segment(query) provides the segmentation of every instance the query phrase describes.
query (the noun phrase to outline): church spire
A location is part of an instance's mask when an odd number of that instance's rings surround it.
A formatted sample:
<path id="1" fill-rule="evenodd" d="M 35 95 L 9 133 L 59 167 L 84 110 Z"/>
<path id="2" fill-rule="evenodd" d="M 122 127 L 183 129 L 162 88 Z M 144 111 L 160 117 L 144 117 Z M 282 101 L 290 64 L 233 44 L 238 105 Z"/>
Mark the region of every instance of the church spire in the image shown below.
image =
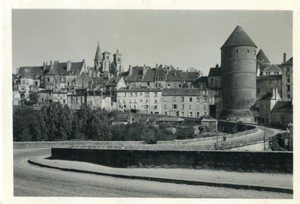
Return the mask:
<path id="1" fill-rule="evenodd" d="M 96 49 L 95 60 L 101 60 L 102 58 L 102 56 L 100 48 L 99 42 L 98 40 L 98 44 Z"/>

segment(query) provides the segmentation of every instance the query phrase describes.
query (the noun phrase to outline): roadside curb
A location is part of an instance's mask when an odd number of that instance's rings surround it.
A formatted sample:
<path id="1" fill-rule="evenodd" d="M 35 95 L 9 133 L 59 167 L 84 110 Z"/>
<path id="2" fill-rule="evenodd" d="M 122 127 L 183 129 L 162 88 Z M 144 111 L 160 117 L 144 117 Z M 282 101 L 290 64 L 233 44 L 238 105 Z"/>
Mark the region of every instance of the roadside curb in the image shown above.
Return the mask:
<path id="1" fill-rule="evenodd" d="M 216 187 L 232 188 L 237 189 L 244 189 L 251 190 L 264 191 L 273 192 L 286 193 L 293 194 L 293 189 L 287 188 L 282 188 L 269 186 L 249 185 L 245 184 L 223 183 L 217 182 L 199 181 L 182 179 L 160 178 L 162 177 L 141 176 L 137 176 L 125 174 L 103 173 L 105 172 L 96 171 L 92 171 L 77 169 L 60 167 L 51 165 L 44 164 L 28 159 L 28 163 L 38 166 L 43 167 L 55 169 L 64 171 L 80 173 L 85 173 L 99 175 L 104 176 L 108 176 L 120 178 L 133 179 L 152 181 L 178 184 L 197 185 Z"/>

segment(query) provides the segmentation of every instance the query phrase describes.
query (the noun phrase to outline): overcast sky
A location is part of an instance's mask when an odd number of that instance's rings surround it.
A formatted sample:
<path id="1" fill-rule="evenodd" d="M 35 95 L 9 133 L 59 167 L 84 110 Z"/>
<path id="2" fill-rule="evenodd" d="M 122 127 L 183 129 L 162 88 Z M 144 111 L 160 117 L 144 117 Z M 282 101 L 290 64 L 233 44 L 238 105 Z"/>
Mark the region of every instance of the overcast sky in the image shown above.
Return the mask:
<path id="1" fill-rule="evenodd" d="M 41 66 L 44 61 L 57 60 L 61 62 L 86 60 L 88 66 L 93 66 L 93 61 L 98 40 L 102 51 L 107 51 L 113 53 L 118 49 L 123 55 L 123 63 L 125 70 L 131 65 L 141 65 L 145 64 L 154 67 L 156 63 L 172 65 L 184 69 L 191 67 L 198 69 L 208 75 L 209 68 L 220 62 L 220 48 L 238 24 L 242 26 L 260 50 L 261 47 L 272 63 L 281 63 L 283 52 L 287 53 L 288 58 L 292 56 L 292 12 L 288 11 L 210 11 L 196 10 L 192 11 L 142 10 L 13 10 L 12 17 L 13 70 L 21 66 Z"/>

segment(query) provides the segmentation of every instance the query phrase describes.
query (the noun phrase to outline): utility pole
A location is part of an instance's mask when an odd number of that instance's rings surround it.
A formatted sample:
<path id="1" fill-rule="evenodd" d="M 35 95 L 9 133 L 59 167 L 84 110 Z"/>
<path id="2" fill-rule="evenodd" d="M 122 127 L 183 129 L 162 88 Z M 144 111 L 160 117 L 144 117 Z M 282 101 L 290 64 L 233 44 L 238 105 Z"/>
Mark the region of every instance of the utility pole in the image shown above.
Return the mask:
<path id="1" fill-rule="evenodd" d="M 264 142 L 264 151 L 266 151 L 266 127 L 264 127 L 264 140 L 263 138 Z"/>
<path id="2" fill-rule="evenodd" d="M 218 150 L 218 120 L 216 120 L 216 132 L 217 136 L 216 145 L 216 150 Z"/>

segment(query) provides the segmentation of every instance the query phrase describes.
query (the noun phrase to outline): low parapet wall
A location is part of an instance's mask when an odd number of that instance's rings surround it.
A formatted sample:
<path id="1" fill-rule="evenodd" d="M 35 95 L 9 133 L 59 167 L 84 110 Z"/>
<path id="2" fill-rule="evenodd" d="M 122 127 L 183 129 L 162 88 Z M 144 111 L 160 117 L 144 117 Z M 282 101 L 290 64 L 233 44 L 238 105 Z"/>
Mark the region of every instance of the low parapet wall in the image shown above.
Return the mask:
<path id="1" fill-rule="evenodd" d="M 293 154 L 290 152 L 254 152 L 220 151 L 165 151 L 143 150 L 115 150 L 93 149 L 65 148 L 52 148 L 51 153 L 51 158 L 54 159 L 69 160 L 89 162 L 114 167 L 155 167 L 178 168 L 190 168 L 209 169 L 234 171 L 251 172 L 266 172 L 289 173 L 293 173 Z"/>

